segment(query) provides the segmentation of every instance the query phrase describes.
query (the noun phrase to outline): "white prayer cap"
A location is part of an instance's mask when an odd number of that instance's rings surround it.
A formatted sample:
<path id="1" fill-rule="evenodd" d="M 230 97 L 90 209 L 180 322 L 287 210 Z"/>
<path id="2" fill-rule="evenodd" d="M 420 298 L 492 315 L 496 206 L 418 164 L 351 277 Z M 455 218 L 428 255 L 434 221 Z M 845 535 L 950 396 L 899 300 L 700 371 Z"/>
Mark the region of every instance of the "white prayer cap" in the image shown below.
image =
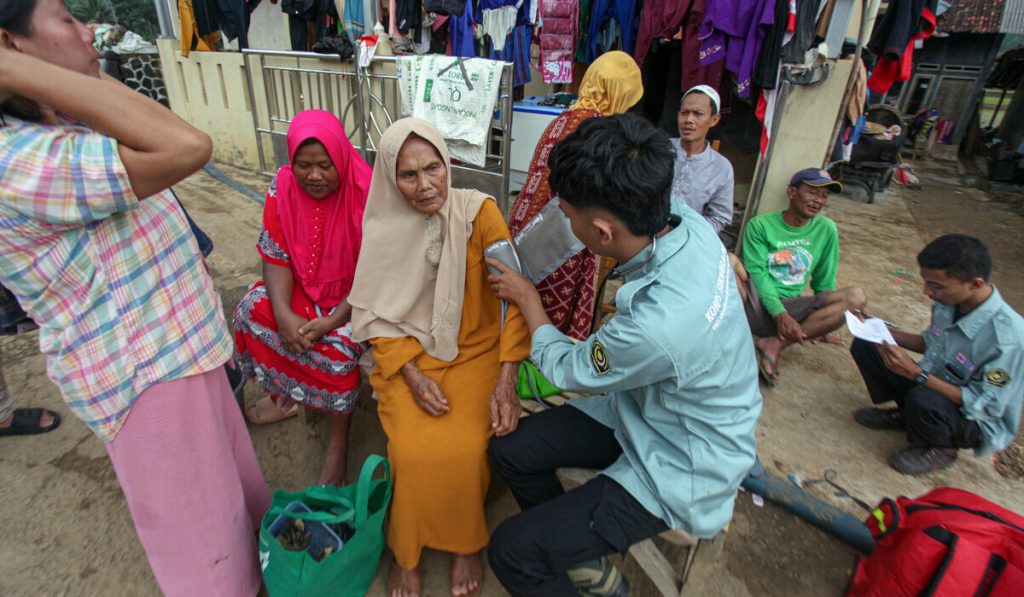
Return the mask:
<path id="1" fill-rule="evenodd" d="M 708 96 L 714 108 L 716 113 L 720 112 L 720 97 L 717 91 L 710 86 L 702 84 L 692 87 L 683 94 L 683 98 L 694 92 L 699 92 Z"/>

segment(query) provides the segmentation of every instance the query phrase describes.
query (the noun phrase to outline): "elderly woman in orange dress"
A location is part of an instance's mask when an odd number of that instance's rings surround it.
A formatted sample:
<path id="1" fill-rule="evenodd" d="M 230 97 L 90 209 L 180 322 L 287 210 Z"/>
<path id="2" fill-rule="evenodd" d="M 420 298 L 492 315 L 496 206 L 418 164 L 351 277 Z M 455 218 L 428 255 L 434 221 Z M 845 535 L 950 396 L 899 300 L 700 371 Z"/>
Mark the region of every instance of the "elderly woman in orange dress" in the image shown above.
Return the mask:
<path id="1" fill-rule="evenodd" d="M 553 199 L 548 180 L 547 158 L 556 144 L 575 131 L 579 124 L 590 118 L 608 116 L 625 112 L 638 102 L 643 94 L 641 73 L 635 61 L 630 55 L 620 51 L 611 51 L 602 55 L 589 66 L 580 84 L 578 100 L 549 124 L 538 143 L 528 171 L 526 181 L 510 212 L 508 224 L 513 235 L 518 234 Z M 537 285 L 545 310 L 553 325 L 566 334 L 581 341 L 590 335 L 594 309 L 596 268 L 597 257 L 590 251 L 584 248 Z"/>
<path id="2" fill-rule="evenodd" d="M 484 248 L 511 237 L 496 203 L 480 191 L 451 188 L 449 151 L 436 128 L 426 121 L 410 118 L 395 122 L 381 138 L 363 224 L 364 240 L 350 301 L 353 308 L 353 338 L 370 341 L 376 362 L 370 381 L 380 398 L 378 411 L 386 436 L 395 485 L 387 539 L 396 559 L 388 578 L 388 592 L 393 597 L 422 595 L 422 580 L 418 565 L 424 547 L 453 553 L 450 575 L 452 596 L 479 592 L 483 577 L 480 552 L 490 540 L 484 516 L 484 501 L 491 476 L 486 450 L 491 435 L 504 435 L 517 428 L 520 406 L 514 390 L 519 361 L 529 355 L 528 333 L 518 308 L 509 305 L 506 313 L 488 284 Z"/>

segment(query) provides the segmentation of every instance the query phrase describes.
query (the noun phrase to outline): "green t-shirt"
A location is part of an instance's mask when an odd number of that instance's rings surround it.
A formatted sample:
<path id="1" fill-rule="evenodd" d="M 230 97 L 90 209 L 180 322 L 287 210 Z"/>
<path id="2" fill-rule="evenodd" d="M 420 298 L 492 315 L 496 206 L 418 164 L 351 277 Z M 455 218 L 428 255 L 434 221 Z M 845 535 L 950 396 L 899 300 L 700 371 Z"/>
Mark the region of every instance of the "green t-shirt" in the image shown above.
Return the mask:
<path id="1" fill-rule="evenodd" d="M 820 215 L 813 218 L 804 226 L 796 227 L 788 225 L 782 218 L 782 212 L 774 212 L 753 217 L 748 223 L 744 233 L 743 252 L 743 262 L 766 310 L 773 318 L 786 310 L 780 300 L 799 296 L 809 282 L 814 293 L 836 289 L 836 275 L 839 259 L 839 245 L 836 224 L 829 218 Z"/>

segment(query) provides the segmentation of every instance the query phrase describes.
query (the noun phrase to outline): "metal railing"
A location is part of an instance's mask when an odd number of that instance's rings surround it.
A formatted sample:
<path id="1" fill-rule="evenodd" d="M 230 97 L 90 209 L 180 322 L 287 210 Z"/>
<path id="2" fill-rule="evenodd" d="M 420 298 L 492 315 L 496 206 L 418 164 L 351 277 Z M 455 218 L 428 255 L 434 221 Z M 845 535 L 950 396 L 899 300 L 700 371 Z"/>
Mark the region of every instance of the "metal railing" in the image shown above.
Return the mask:
<path id="1" fill-rule="evenodd" d="M 304 52 L 245 50 L 244 55 L 261 171 L 272 176 L 278 167 L 287 163 L 286 129 L 296 114 L 307 109 L 322 109 L 336 114 L 342 122 L 352 143 L 370 164 L 374 163 L 378 143 L 383 132 L 402 114 L 401 96 L 394 56 L 376 56 L 366 68 L 357 67 L 355 61 L 342 62 L 337 56 Z M 492 119 L 486 146 L 486 162 L 483 168 L 466 164 L 452 164 L 452 185 L 458 187 L 474 188 L 491 195 L 497 200 L 502 212 L 507 214 L 509 201 L 508 184 L 510 164 L 513 65 L 506 62 L 502 72 L 495 115 Z"/>

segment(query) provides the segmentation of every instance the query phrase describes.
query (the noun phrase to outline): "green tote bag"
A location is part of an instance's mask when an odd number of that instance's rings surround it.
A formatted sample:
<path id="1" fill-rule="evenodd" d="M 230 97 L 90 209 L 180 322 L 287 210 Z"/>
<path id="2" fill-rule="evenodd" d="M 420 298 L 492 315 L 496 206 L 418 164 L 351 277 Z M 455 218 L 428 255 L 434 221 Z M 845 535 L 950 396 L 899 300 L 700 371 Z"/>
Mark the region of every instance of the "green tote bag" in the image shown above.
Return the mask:
<path id="1" fill-rule="evenodd" d="M 340 488 L 331 486 L 313 486 L 299 492 L 275 491 L 270 508 L 262 520 L 259 539 L 259 556 L 265 584 L 270 597 L 288 596 L 303 597 L 309 596 L 358 597 L 364 595 L 373 581 L 385 542 L 384 522 L 392 491 L 389 462 L 381 456 L 371 454 L 365 461 L 357 483 Z M 308 528 L 324 529 L 319 524 L 329 525 L 348 524 L 352 533 L 340 548 L 318 561 L 307 550 L 291 551 L 282 546 L 275 534 L 287 519 L 302 519 Z M 378 467 L 383 467 L 385 478 L 374 480 L 373 475 Z"/>

